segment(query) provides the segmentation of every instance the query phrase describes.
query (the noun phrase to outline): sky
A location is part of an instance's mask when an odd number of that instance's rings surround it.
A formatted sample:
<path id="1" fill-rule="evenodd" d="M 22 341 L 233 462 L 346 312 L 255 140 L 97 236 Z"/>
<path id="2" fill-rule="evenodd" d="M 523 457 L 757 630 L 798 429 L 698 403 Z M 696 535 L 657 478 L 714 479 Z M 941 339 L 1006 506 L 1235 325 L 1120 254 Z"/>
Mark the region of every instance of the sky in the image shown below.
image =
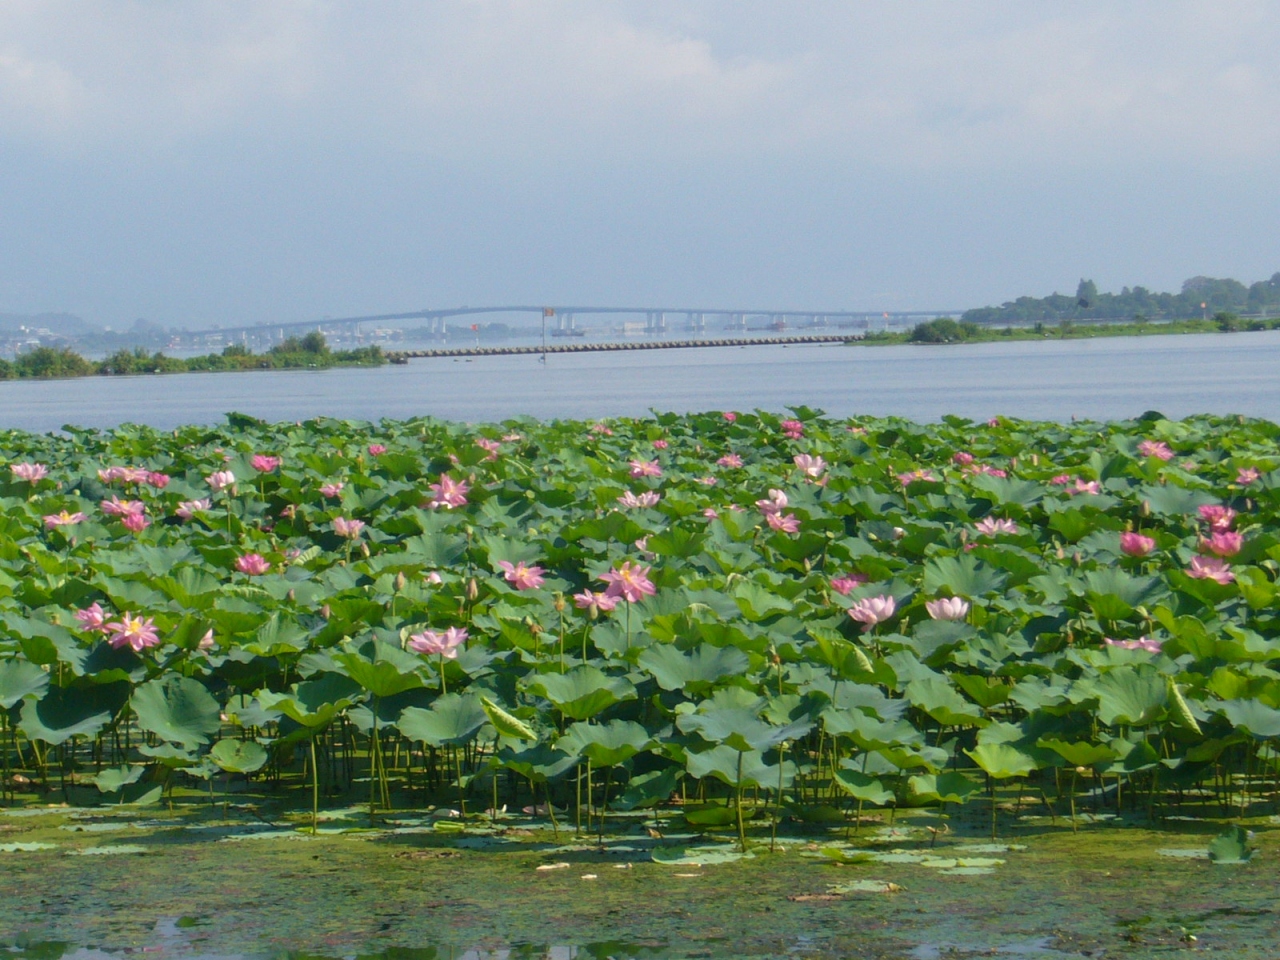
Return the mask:
<path id="1" fill-rule="evenodd" d="M 173 327 L 300 320 L 472 304 L 594 303 L 759 309 L 957 309 L 1073 289 L 1086 276 L 1105 291 L 1136 284 L 1173 291 L 1194 274 L 1261 280 L 1280 270 L 1280 4 L 1267 1 L 1006 2 L 786 0 L 483 0 L 347 3 L 312 0 L 121 0 L 6 0 L 0 7 L 0 312 L 68 311 L 116 328 L 140 318 Z"/>

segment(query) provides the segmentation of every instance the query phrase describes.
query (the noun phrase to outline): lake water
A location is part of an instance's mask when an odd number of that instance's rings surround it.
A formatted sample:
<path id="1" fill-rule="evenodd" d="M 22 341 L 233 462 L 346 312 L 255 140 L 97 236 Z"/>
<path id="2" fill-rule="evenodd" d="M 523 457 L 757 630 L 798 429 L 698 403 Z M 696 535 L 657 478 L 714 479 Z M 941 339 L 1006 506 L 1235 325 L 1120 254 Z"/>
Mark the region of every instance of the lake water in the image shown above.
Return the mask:
<path id="1" fill-rule="evenodd" d="M 1195 413 L 1243 414 L 1280 420 L 1280 332 L 1165 336 L 939 346 L 848 347 L 840 345 L 804 345 L 550 355 L 545 366 L 534 356 L 423 359 L 384 368 L 174 375 L 33 382 L 0 381 L 0 427 L 50 432 L 66 424 L 105 427 L 129 421 L 165 428 L 184 423 L 218 423 L 232 409 L 275 422 L 322 416 L 371 420 L 427 415 L 465 421 L 488 421 L 523 415 L 545 418 L 585 418 L 646 414 L 650 409 L 679 411 L 757 408 L 778 411 L 801 403 L 837 415 L 896 415 L 927 422 L 948 414 L 984 419 L 997 414 L 1029 419 L 1126 418 L 1154 409 L 1176 418 Z"/>

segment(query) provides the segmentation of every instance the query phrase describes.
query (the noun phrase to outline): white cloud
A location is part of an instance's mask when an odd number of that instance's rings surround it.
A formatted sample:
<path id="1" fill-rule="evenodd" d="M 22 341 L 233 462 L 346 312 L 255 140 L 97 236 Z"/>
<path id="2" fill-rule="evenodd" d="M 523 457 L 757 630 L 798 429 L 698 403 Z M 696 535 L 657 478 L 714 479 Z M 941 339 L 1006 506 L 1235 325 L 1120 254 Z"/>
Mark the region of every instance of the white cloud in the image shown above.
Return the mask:
<path id="1" fill-rule="evenodd" d="M 731 156 L 753 151 L 798 159 L 839 157 L 928 166 L 1050 160 L 1101 165 L 1120 160 L 1274 161 L 1280 154 L 1280 77 L 1273 60 L 1280 43 L 1280 7 L 1264 2 L 1072 2 L 959 4 L 937 1 L 890 5 L 627 0 L 459 0 L 443 3 L 198 0 L 178 5 L 147 0 L 107 4 L 10 0 L 0 8 L 0 136 L 75 145 L 160 144 L 288 127 L 328 141 L 349 137 L 389 149 L 422 149 L 463 159 L 478 151 L 535 157 Z"/>

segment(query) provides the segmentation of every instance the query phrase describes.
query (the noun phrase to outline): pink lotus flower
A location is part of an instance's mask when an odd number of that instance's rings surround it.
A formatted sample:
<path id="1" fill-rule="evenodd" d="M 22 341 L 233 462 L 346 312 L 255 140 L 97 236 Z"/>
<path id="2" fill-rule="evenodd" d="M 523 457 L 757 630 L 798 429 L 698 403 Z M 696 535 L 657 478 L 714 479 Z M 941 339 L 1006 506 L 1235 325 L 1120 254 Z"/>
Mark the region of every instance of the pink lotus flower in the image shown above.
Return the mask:
<path id="1" fill-rule="evenodd" d="M 970 609 L 970 604 L 962 598 L 956 597 L 940 598 L 925 603 L 925 608 L 931 619 L 939 621 L 957 621 L 964 620 Z"/>
<path id="2" fill-rule="evenodd" d="M 467 494 L 470 488 L 467 482 L 460 480 L 455 480 L 446 473 L 440 476 L 439 482 L 428 486 L 434 495 L 431 501 L 427 504 L 429 508 L 434 509 L 442 508 L 451 509 L 464 506 L 468 503 Z"/>
<path id="3" fill-rule="evenodd" d="M 143 650 L 157 645 L 161 642 L 155 627 L 154 620 L 150 618 L 133 617 L 126 611 L 120 621 L 106 624 L 104 632 L 111 632 L 107 642 L 114 648 L 130 647 L 136 654 Z"/>
<path id="4" fill-rule="evenodd" d="M 905 487 L 914 482 L 937 482 L 936 476 L 930 471 L 926 469 L 918 468 L 912 471 L 897 474 L 897 480 Z"/>
<path id="5" fill-rule="evenodd" d="M 798 532 L 800 524 L 798 518 L 793 514 L 770 513 L 765 515 L 765 520 L 768 526 L 774 531 L 788 533 L 794 533 Z"/>
<path id="6" fill-rule="evenodd" d="M 703 476 L 705 477 L 694 478 L 694 482 L 701 484 L 708 487 L 715 486 L 719 483 L 717 478 L 713 476 Z"/>
<path id="7" fill-rule="evenodd" d="M 832 590 L 841 595 L 848 595 L 852 590 L 858 586 L 868 582 L 868 578 L 860 573 L 854 572 L 831 580 L 830 585 Z"/>
<path id="8" fill-rule="evenodd" d="M 656 506 L 662 495 L 656 491 L 645 491 L 638 495 L 627 489 L 624 494 L 616 498 L 617 502 L 627 509 L 648 508 Z"/>
<path id="9" fill-rule="evenodd" d="M 110 516 L 118 516 L 122 517 L 132 514 L 142 514 L 146 507 L 141 501 L 133 500 L 120 501 L 117 497 L 113 496 L 110 500 L 101 501 L 100 507 L 103 513 Z"/>
<path id="10" fill-rule="evenodd" d="M 975 531 L 982 536 L 994 536 L 1003 534 L 1014 535 L 1018 534 L 1018 528 L 1016 523 L 1010 519 L 987 516 L 975 524 Z"/>
<path id="11" fill-rule="evenodd" d="M 438 655 L 445 659 L 454 660 L 458 655 L 458 650 L 468 639 L 467 629 L 451 627 L 443 631 L 426 630 L 421 633 L 411 635 L 406 645 L 412 652 L 424 655 Z"/>
<path id="12" fill-rule="evenodd" d="M 1145 557 L 1155 549 L 1157 543 L 1154 539 L 1135 532 L 1125 532 L 1120 535 L 1120 546 L 1121 552 L 1128 556 L 1135 557 Z"/>
<path id="13" fill-rule="evenodd" d="M 1073 492 L 1077 494 L 1099 495 L 1102 493 L 1101 486 L 1099 481 L 1085 481 L 1082 479 L 1076 479 Z"/>
<path id="14" fill-rule="evenodd" d="M 1239 553 L 1243 545 L 1243 536 L 1237 532 L 1231 531 L 1216 531 L 1209 537 L 1201 537 L 1198 545 L 1201 552 L 1224 558 L 1232 557 Z"/>
<path id="15" fill-rule="evenodd" d="M 370 455 L 376 457 L 386 453 L 388 448 L 384 445 L 379 443 L 369 444 L 367 450 Z"/>
<path id="16" fill-rule="evenodd" d="M 1186 573 L 1188 577 L 1199 579 L 1210 579 L 1220 584 L 1226 585 L 1234 581 L 1234 575 L 1229 566 L 1224 560 L 1218 557 L 1210 557 L 1196 556 L 1192 558 Z"/>
<path id="17" fill-rule="evenodd" d="M 354 540 L 359 537 L 361 532 L 366 525 L 365 522 L 357 519 L 347 519 L 342 517 L 338 517 L 333 520 L 333 527 L 335 532 L 341 537 Z"/>
<path id="18" fill-rule="evenodd" d="M 251 465 L 255 471 L 262 473 L 269 473 L 279 468 L 282 464 L 282 458 L 278 456 L 258 454 L 251 457 Z"/>
<path id="19" fill-rule="evenodd" d="M 657 439 L 652 442 L 653 448 L 660 450 L 669 448 L 669 442 L 665 439 Z"/>
<path id="20" fill-rule="evenodd" d="M 211 501 L 207 498 L 197 499 L 198 500 L 184 501 L 180 502 L 174 513 L 181 519 L 185 521 L 189 521 L 198 513 L 209 511 L 212 507 Z"/>
<path id="21" fill-rule="evenodd" d="M 150 525 L 150 521 L 144 513 L 138 512 L 125 513 L 120 519 L 122 526 L 126 529 L 134 533 L 140 533 Z"/>
<path id="22" fill-rule="evenodd" d="M 590 432 L 594 434 L 606 436 L 614 436 L 612 429 L 605 424 L 601 422 L 595 424 L 590 428 Z"/>
<path id="23" fill-rule="evenodd" d="M 816 479 L 821 476 L 827 465 L 822 457 L 805 454 L 798 454 L 793 457 L 793 461 L 802 474 L 812 479 Z"/>
<path id="24" fill-rule="evenodd" d="M 80 624 L 83 630 L 91 632 L 107 632 L 106 615 L 99 603 L 95 602 L 87 608 L 77 611 L 73 615 Z"/>
<path id="25" fill-rule="evenodd" d="M 613 610 L 622 599 L 622 596 L 612 596 L 606 592 L 596 592 L 586 590 L 572 596 L 573 602 L 578 609 L 587 611 L 590 617 L 598 616 L 599 612 L 608 612 Z"/>
<path id="26" fill-rule="evenodd" d="M 743 464 L 742 458 L 738 455 L 733 453 L 729 453 L 719 458 L 716 462 L 717 466 L 728 468 L 740 468 Z"/>
<path id="27" fill-rule="evenodd" d="M 518 590 L 534 589 L 541 586 L 544 580 L 542 567 L 534 565 L 527 565 L 522 561 L 515 563 L 508 561 L 498 561 L 498 565 L 503 572 L 504 578 Z"/>
<path id="28" fill-rule="evenodd" d="M 1049 481 L 1051 485 L 1060 486 L 1067 486 L 1071 485 L 1075 482 L 1075 478 L 1069 474 L 1061 474 L 1055 476 Z"/>
<path id="29" fill-rule="evenodd" d="M 476 438 L 475 445 L 486 451 L 486 460 L 497 460 L 501 447 L 499 442 L 484 437 Z"/>
<path id="30" fill-rule="evenodd" d="M 662 472 L 661 467 L 657 460 L 648 461 L 634 460 L 629 461 L 630 469 L 630 474 L 633 478 L 650 477 L 662 477 Z"/>
<path id="31" fill-rule="evenodd" d="M 213 650 L 215 646 L 214 631 L 211 627 L 197 643 L 196 650 L 203 653 L 207 653 Z"/>
<path id="32" fill-rule="evenodd" d="M 1006 478 L 1008 474 L 1006 470 L 989 465 L 990 464 L 973 464 L 965 468 L 964 472 L 969 475 L 975 476 L 980 475 L 987 475 L 999 478 Z"/>
<path id="33" fill-rule="evenodd" d="M 952 460 L 955 464 L 963 466 L 973 463 L 975 458 L 971 453 L 964 451 L 958 451 L 952 455 Z"/>
<path id="34" fill-rule="evenodd" d="M 161 472 L 148 472 L 146 476 L 145 482 L 154 489 L 161 490 L 167 487 L 171 479 L 169 475 Z"/>
<path id="35" fill-rule="evenodd" d="M 324 498 L 338 498 L 346 484 L 342 482 L 335 482 L 323 485 L 318 490 Z"/>
<path id="36" fill-rule="evenodd" d="M 207 483 L 215 493 L 221 492 L 226 489 L 233 487 L 236 482 L 236 478 L 233 472 L 229 470 L 215 471 L 206 478 Z"/>
<path id="37" fill-rule="evenodd" d="M 15 479 L 25 481 L 29 483 L 35 483 L 45 478 L 48 473 L 48 468 L 43 464 L 31 462 L 26 462 L 10 465 L 11 473 Z"/>
<path id="38" fill-rule="evenodd" d="M 123 479 L 126 467 L 118 466 L 110 466 L 110 467 L 98 469 L 97 475 L 102 483 L 109 484 L 115 481 Z"/>
<path id="39" fill-rule="evenodd" d="M 769 498 L 756 501 L 756 505 L 766 517 L 780 513 L 788 507 L 788 499 L 784 491 L 777 489 L 769 489 Z"/>
<path id="40" fill-rule="evenodd" d="M 991 417 L 987 422 L 987 426 L 993 428 L 1001 426 L 1001 421 L 999 417 Z"/>
<path id="41" fill-rule="evenodd" d="M 1215 504 L 1207 504 L 1199 507 L 1198 512 L 1200 518 L 1206 522 L 1212 531 L 1226 531 L 1231 529 L 1237 516 L 1236 512 L 1231 508 Z"/>
<path id="42" fill-rule="evenodd" d="M 424 582 L 433 585 L 440 585 L 443 581 L 439 571 L 431 570 L 424 574 L 423 577 Z"/>
<path id="43" fill-rule="evenodd" d="M 511 443 L 520 442 L 523 438 L 521 434 L 515 433 L 510 433 L 505 435 L 501 439 L 503 443 Z"/>
<path id="44" fill-rule="evenodd" d="M 89 518 L 82 512 L 72 513 L 66 510 L 64 510 L 57 514 L 45 515 L 42 519 L 47 529 L 54 529 L 58 527 L 78 524 L 84 522 Z"/>
<path id="45" fill-rule="evenodd" d="M 621 565 L 602 575 L 600 579 L 609 584 L 605 592 L 610 596 L 622 597 L 630 603 L 637 603 L 645 596 L 653 596 L 656 592 L 656 588 L 648 577 L 651 568 L 635 564 L 630 561 L 624 561 Z"/>
<path id="46" fill-rule="evenodd" d="M 711 520 L 719 519 L 719 513 L 713 508 L 708 507 L 703 510 L 702 514 L 706 519 Z"/>
<path id="47" fill-rule="evenodd" d="M 263 557 L 255 552 L 238 557 L 235 561 L 235 568 L 240 572 L 252 576 L 258 576 L 267 573 L 270 569 L 270 563 Z"/>
<path id="48" fill-rule="evenodd" d="M 791 439 L 798 439 L 803 435 L 804 429 L 804 424 L 800 421 L 792 419 L 780 421 L 779 426 L 787 437 Z"/>
<path id="49" fill-rule="evenodd" d="M 1242 486 L 1248 486 L 1259 481 L 1261 474 L 1257 468 L 1251 467 L 1247 467 L 1238 469 L 1237 477 L 1235 482 Z"/>
<path id="50" fill-rule="evenodd" d="M 722 412 L 723 419 L 730 423 L 735 422 L 738 418 L 738 413 L 731 411 Z"/>
<path id="51" fill-rule="evenodd" d="M 1163 641 L 1145 636 L 1135 640 L 1116 640 L 1109 638 L 1104 638 L 1104 643 L 1110 646 L 1132 650 L 1141 650 L 1153 654 L 1160 653 Z"/>
<path id="52" fill-rule="evenodd" d="M 1174 457 L 1174 451 L 1165 443 L 1161 441 L 1145 440 L 1138 444 L 1138 451 L 1141 456 L 1150 458 L 1152 457 L 1157 458 L 1163 461 L 1168 461 Z"/>
<path id="53" fill-rule="evenodd" d="M 863 632 L 868 632 L 878 624 L 891 618 L 896 610 L 896 602 L 892 596 L 884 595 L 862 599 L 849 609 L 849 616 L 854 620 L 863 624 Z"/>

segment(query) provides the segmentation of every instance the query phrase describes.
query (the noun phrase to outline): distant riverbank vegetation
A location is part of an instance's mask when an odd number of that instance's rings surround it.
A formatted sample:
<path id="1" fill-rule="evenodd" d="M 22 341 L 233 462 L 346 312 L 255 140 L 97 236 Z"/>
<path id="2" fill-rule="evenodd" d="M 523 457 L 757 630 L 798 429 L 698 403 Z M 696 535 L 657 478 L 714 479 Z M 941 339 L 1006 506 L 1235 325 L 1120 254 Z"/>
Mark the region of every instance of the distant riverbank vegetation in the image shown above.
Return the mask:
<path id="1" fill-rule="evenodd" d="M 875 331 L 863 338 L 865 342 L 881 344 L 902 343 L 920 343 L 933 344 L 1014 340 L 1069 339 L 1124 336 L 1215 333 L 1280 329 L 1280 318 L 1243 318 L 1237 314 L 1223 311 L 1210 318 L 1152 323 L 1145 319 L 1127 322 L 1061 320 L 1052 324 L 1037 321 L 1031 325 L 995 327 L 945 317 L 917 324 L 912 330 L 903 332 Z"/>
<path id="2" fill-rule="evenodd" d="M 1146 321 L 1201 319 L 1224 313 L 1253 317 L 1280 316 L 1280 271 L 1269 279 L 1246 285 L 1236 280 L 1196 276 L 1185 281 L 1179 293 L 1156 293 L 1141 286 L 1125 287 L 1118 293 L 1100 293 L 1094 281 L 1081 279 L 1074 296 L 1057 293 L 1041 298 L 1025 296 L 1001 305 L 967 310 L 960 321 L 987 326 L 1022 325 L 1071 321 Z"/>
<path id="3" fill-rule="evenodd" d="M 112 375 L 239 371 L 270 369 L 315 369 L 339 366 L 376 366 L 386 362 L 386 358 L 378 345 L 338 351 L 330 350 L 322 333 L 312 332 L 300 338 L 291 336 L 264 353 L 254 353 L 242 344 L 230 344 L 219 353 L 183 358 L 171 357 L 159 352 L 150 352 L 145 348 L 122 349 L 101 360 L 91 360 L 66 347 L 42 346 L 21 354 L 11 361 L 0 359 L 0 379 L 40 379 Z"/>

